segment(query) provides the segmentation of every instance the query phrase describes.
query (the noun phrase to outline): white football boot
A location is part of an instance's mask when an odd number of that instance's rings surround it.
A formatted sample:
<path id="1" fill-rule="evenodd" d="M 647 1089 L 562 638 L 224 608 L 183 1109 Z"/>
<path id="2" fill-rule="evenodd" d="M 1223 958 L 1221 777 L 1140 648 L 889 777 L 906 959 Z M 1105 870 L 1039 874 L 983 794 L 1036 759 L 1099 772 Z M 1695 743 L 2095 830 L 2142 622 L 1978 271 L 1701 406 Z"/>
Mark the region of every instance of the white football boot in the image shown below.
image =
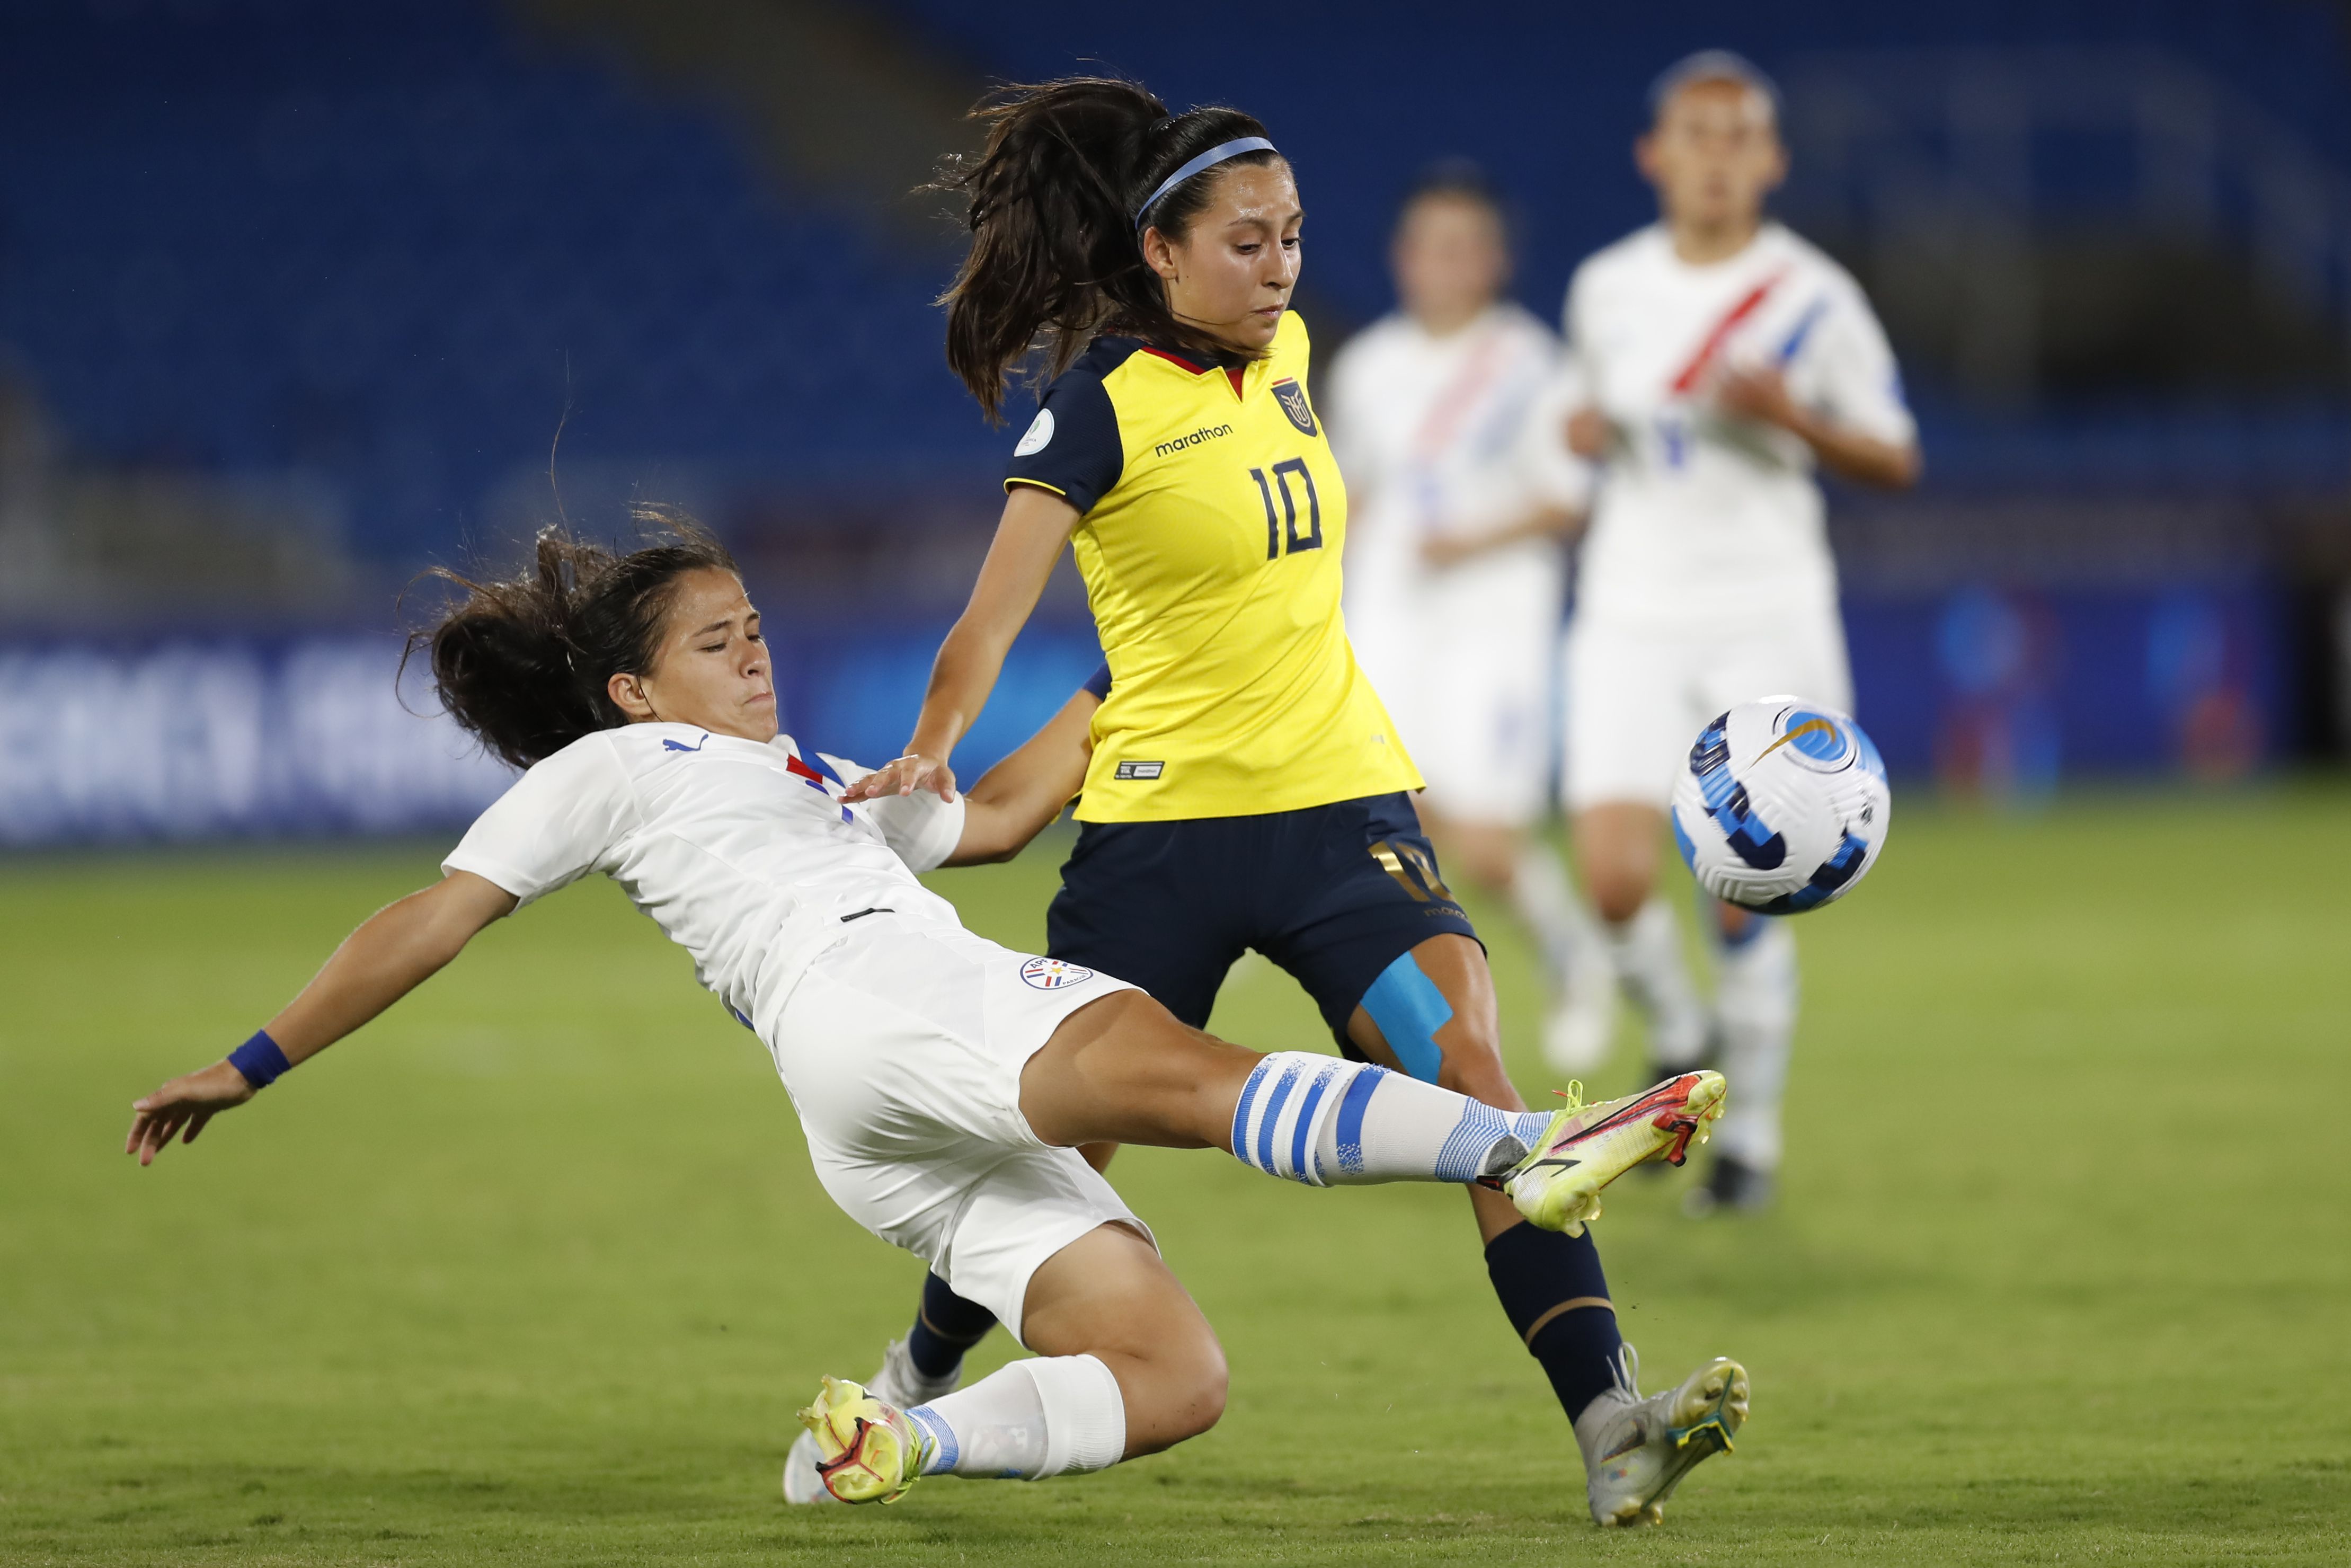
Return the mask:
<path id="1" fill-rule="evenodd" d="M 1664 1502 L 1690 1469 L 1714 1453 L 1729 1451 L 1749 1412 L 1749 1377 L 1737 1361 L 1715 1357 L 1673 1389 L 1643 1399 L 1637 1388 L 1638 1360 L 1633 1347 L 1625 1343 L 1613 1370 L 1618 1385 L 1595 1398 L 1574 1421 L 1574 1431 L 1586 1466 L 1589 1509 L 1602 1527 L 1661 1523 Z"/>
<path id="2" fill-rule="evenodd" d="M 881 1369 L 863 1383 L 863 1389 L 876 1398 L 901 1410 L 915 1408 L 954 1391 L 961 1381 L 962 1363 L 942 1380 L 925 1379 L 913 1364 L 904 1339 L 890 1343 Z M 839 1501 L 825 1487 L 817 1469 L 823 1457 L 815 1432 L 803 1430 L 789 1451 L 780 1479 L 786 1502 L 797 1505 Z"/>

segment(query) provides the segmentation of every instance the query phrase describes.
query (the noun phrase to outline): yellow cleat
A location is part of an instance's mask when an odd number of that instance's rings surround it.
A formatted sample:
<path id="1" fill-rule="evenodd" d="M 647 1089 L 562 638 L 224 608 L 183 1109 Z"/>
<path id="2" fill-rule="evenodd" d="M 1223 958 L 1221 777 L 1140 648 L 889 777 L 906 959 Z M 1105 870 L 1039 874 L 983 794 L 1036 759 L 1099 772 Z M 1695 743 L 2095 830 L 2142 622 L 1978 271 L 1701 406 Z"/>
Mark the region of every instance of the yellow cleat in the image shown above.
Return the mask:
<path id="1" fill-rule="evenodd" d="M 1581 1100 L 1579 1084 L 1563 1092 L 1569 1105 L 1553 1116 L 1532 1152 L 1489 1183 L 1508 1194 L 1520 1212 L 1537 1227 L 1574 1236 L 1601 1213 L 1599 1192 L 1628 1169 L 1656 1158 L 1680 1166 L 1692 1141 L 1706 1142 L 1710 1124 L 1722 1114 L 1727 1088 L 1723 1075 L 1708 1070 L 1677 1074 L 1640 1093 L 1588 1106 Z"/>
<path id="2" fill-rule="evenodd" d="M 862 1385 L 825 1375 L 815 1401 L 797 1415 L 814 1437 L 821 1456 L 815 1469 L 826 1490 L 843 1503 L 893 1503 L 922 1476 L 933 1445 L 922 1427 L 901 1411 L 869 1394 Z"/>

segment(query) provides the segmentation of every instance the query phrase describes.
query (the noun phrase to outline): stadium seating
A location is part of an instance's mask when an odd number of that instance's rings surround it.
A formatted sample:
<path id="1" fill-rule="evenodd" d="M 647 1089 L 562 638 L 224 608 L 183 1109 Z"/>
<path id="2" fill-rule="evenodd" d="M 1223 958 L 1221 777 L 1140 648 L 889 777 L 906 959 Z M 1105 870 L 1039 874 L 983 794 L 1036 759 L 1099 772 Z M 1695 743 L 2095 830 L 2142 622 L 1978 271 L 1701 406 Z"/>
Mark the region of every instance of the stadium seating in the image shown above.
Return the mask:
<path id="1" fill-rule="evenodd" d="M 347 493 L 361 553 L 398 561 L 448 545 L 501 482 L 540 465 L 559 424 L 571 462 L 660 457 L 822 487 L 977 484 L 997 445 L 939 367 L 935 293 L 946 256 L 747 165 L 744 138 L 706 106 L 651 101 L 588 56 L 534 40 L 486 0 L 103 8 L 18 0 L 0 71 L 0 193 L 7 253 L 0 329 L 78 451 L 110 463 L 319 472 Z M 1330 337 L 1384 306 L 1378 230 L 1401 179 L 1435 150 L 1485 158 L 1523 203 L 1528 298 L 1548 311 L 1573 257 L 1640 219 L 1646 201 L 1620 156 L 1648 70 L 1683 47 L 1753 31 L 1747 10 L 1681 7 L 1671 20 L 1522 7 L 1513 45 L 1429 36 L 1420 10 L 1381 5 L 1255 55 L 1169 31 L 1145 14 L 1050 0 L 1008 12 L 896 0 L 896 15 L 985 70 L 1017 76 L 1141 61 L 1173 99 L 1225 97 L 1263 109 L 1311 181 L 1316 301 Z M 1938 475 L 1973 479 L 2325 482 L 2340 469 L 2340 407 L 2306 399 L 2281 411 L 2161 407 L 1991 422 L 1939 402 L 1926 384 Z M 2083 41 L 2167 46 L 2245 85 L 2311 148 L 2351 164 L 2351 125 L 2330 26 L 2313 6 L 2074 6 L 2064 29 Z M 1807 34 L 1902 45 L 1925 26 L 1883 12 L 1864 30 L 1844 5 L 1775 7 L 1773 59 L 1802 59 Z M 2053 32 L 2027 7 L 1981 7 L 1956 26 L 1989 47 Z M 2102 176 L 2087 154 L 2050 187 L 2080 195 Z"/>
<path id="2" fill-rule="evenodd" d="M 148 8 L 17 0 L 0 70 L 0 215 L 6 248 L 0 331 L 78 452 L 107 463 L 317 472 L 345 492 L 360 553 L 397 562 L 446 547 L 512 476 L 539 467 L 560 423 L 569 462 L 661 458 L 814 487 L 981 487 L 998 445 L 940 368 L 935 294 L 946 256 L 747 163 L 747 139 L 707 105 L 655 101 L 588 55 L 533 36 L 487 0 L 278 0 Z M 1401 179 L 1433 151 L 1461 151 L 1489 161 L 1523 204 L 1526 298 L 1548 312 L 1573 257 L 1640 219 L 1646 204 L 1620 152 L 1638 113 L 1638 87 L 1657 62 L 1702 41 L 1748 42 L 1753 13 L 1725 5 L 1604 17 L 1520 6 L 1510 45 L 1432 35 L 1420 9 L 1376 4 L 1254 53 L 1163 27 L 1149 14 L 1049 0 L 1010 11 L 894 0 L 895 16 L 985 72 L 1038 76 L 1091 58 L 1138 67 L 1178 101 L 1221 96 L 1262 109 L 1308 178 L 1314 214 L 1312 281 L 1327 339 L 1384 307 L 1379 231 Z M 1991 419 L 1943 399 L 1923 384 L 1939 477 L 1988 481 L 2325 484 L 2342 469 L 2340 400 L 2260 407 L 2162 405 Z M 2351 165 L 2351 127 L 2333 24 L 2314 6 L 2075 5 L 2062 25 L 2028 6 L 1980 6 L 1932 35 L 1994 47 L 2053 37 L 2166 47 L 2247 89 L 2311 150 Z M 1769 63 L 1802 62 L 1808 37 L 1899 46 L 1928 36 L 1925 22 L 1817 2 L 1774 8 Z M 2049 186 L 2078 202 L 2113 174 L 2085 152 Z"/>
<path id="3" fill-rule="evenodd" d="M 894 486 L 992 464 L 995 444 L 940 366 L 934 295 L 946 270 L 940 255 L 881 236 L 860 214 L 777 186 L 749 166 L 733 129 L 698 107 L 647 101 L 590 61 L 527 43 L 496 6 L 456 0 L 279 5 L 240 0 L 214 6 L 96 9 L 61 4 L 15 4 L 0 69 L 0 217 L 7 257 L 0 332 L 77 452 L 89 460 L 243 471 L 310 467 L 346 489 L 361 550 L 398 561 L 447 548 L 505 476 L 543 465 L 559 424 L 568 460 L 668 458 L 842 486 L 883 472 Z"/>

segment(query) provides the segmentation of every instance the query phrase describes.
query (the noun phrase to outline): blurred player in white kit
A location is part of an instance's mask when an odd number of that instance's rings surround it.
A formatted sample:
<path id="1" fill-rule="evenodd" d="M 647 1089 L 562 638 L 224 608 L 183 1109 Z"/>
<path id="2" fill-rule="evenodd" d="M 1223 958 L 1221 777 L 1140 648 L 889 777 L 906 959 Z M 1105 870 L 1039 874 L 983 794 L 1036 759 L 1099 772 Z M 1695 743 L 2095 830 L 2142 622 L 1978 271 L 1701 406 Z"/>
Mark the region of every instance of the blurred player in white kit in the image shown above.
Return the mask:
<path id="1" fill-rule="evenodd" d="M 1661 1064 L 1692 1063 L 1714 1051 L 1739 1091 L 1716 1138 L 1717 1160 L 1691 1207 L 1756 1207 L 1769 1202 L 1781 1154 L 1780 1107 L 1799 997 L 1793 939 L 1784 922 L 1713 904 L 1704 921 L 1718 980 L 1711 1019 L 1691 987 L 1669 910 L 1655 896 L 1670 792 L 1694 737 L 1708 719 L 1738 702 L 1784 692 L 1850 711 L 1853 697 L 1815 466 L 1855 483 L 1897 489 L 1914 483 L 1920 465 L 1915 432 L 1886 337 L 1855 280 L 1822 252 L 1762 214 L 1765 198 L 1786 174 L 1775 87 L 1752 64 L 1724 51 L 1706 51 L 1669 68 L 1651 91 L 1652 126 L 1635 145 L 1637 167 L 1657 192 L 1662 219 L 1587 258 L 1574 275 L 1566 301 L 1568 444 L 1600 467 L 1568 638 L 1564 787 L 1578 866 L 1627 992 L 1648 1019 L 1651 1047 Z"/>
<path id="2" fill-rule="evenodd" d="M 1551 793 L 1552 707 L 1567 568 L 1562 540 L 1582 520 L 1590 475 L 1562 444 L 1558 339 L 1531 312 L 1501 298 L 1511 270 L 1506 221 L 1498 198 L 1473 165 L 1449 162 L 1426 172 L 1402 205 L 1391 252 L 1400 308 L 1355 336 L 1338 356 L 1322 402 L 1353 504 L 1344 604 L 1351 643 L 1428 783 L 1418 810 L 1448 869 L 1510 900 L 1535 938 L 1552 983 L 1544 1054 L 1562 1071 L 1589 1071 L 1604 1056 L 1615 995 L 1603 948 L 1554 852 L 1532 833 Z"/>

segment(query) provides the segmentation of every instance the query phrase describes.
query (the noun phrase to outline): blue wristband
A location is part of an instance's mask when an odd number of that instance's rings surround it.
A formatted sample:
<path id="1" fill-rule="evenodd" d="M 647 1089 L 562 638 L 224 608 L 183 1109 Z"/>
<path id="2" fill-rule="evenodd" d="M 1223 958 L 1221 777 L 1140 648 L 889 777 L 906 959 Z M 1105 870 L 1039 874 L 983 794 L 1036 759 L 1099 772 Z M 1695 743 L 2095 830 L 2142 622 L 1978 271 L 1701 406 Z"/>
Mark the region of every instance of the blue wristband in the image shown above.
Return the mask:
<path id="1" fill-rule="evenodd" d="M 256 1090 L 266 1087 L 290 1070 L 291 1065 L 278 1046 L 265 1030 L 257 1030 L 249 1040 L 231 1052 L 227 1059 Z"/>

